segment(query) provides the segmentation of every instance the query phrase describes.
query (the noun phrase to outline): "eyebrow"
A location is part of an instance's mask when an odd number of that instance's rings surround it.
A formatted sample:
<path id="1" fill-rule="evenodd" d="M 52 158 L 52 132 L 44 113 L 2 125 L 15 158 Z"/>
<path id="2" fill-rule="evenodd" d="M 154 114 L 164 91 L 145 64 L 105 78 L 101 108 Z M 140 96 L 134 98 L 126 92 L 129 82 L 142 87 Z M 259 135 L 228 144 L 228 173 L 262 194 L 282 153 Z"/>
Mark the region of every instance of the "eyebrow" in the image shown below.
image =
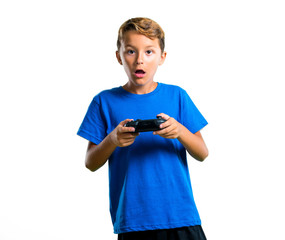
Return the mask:
<path id="1" fill-rule="evenodd" d="M 128 44 L 124 46 L 126 47 L 130 47 L 135 48 L 135 47 L 129 44 Z M 146 48 L 155 47 L 154 45 L 149 45 L 147 46 L 146 47 Z"/>

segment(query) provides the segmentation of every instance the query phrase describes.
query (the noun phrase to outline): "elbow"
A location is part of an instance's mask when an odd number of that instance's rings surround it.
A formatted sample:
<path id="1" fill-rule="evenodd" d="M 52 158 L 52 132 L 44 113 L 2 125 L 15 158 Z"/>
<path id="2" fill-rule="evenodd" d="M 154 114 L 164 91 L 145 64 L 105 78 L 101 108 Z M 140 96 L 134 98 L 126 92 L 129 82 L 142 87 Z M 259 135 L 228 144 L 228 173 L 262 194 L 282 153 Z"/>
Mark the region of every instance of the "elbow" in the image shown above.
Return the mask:
<path id="1" fill-rule="evenodd" d="M 197 159 L 201 162 L 203 162 L 208 156 L 208 152 L 206 153 L 202 156 L 201 155 L 200 159 Z"/>
<path id="2" fill-rule="evenodd" d="M 208 157 L 209 153 L 208 149 L 207 148 L 202 152 L 204 153 L 202 153 L 198 156 L 195 157 L 195 159 L 201 162 L 202 162 Z"/>
<path id="3" fill-rule="evenodd" d="M 90 164 L 87 160 L 86 158 L 85 163 L 85 167 L 92 172 L 94 172 L 98 169 L 96 169 L 90 165 Z"/>
<path id="4" fill-rule="evenodd" d="M 208 157 L 209 153 L 208 149 L 205 143 L 202 149 L 199 161 L 203 162 L 203 161 Z"/>

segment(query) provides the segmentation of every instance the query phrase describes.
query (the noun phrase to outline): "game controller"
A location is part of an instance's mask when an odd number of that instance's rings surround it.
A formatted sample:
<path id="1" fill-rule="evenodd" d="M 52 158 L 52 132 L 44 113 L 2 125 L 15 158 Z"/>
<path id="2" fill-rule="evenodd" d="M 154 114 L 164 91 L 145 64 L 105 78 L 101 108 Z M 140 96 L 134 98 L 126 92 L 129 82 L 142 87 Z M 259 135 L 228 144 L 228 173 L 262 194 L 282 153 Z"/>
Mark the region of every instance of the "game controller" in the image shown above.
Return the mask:
<path id="1" fill-rule="evenodd" d="M 133 127 L 135 128 L 135 132 L 143 132 L 154 131 L 161 130 L 160 125 L 161 124 L 167 121 L 160 116 L 158 116 L 157 119 L 142 120 L 138 119 L 134 121 L 131 121 L 125 124 L 125 127 Z"/>

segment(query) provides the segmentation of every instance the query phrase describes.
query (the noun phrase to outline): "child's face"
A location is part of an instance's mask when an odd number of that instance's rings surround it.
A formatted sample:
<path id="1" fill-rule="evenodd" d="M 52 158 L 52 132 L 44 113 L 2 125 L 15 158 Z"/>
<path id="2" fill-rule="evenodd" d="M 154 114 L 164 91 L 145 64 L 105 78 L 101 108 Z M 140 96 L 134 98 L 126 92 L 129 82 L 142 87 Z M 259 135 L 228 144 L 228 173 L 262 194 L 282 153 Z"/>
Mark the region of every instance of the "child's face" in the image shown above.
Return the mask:
<path id="1" fill-rule="evenodd" d="M 162 53 L 159 45 L 159 41 L 157 38 L 153 39 L 153 40 L 141 34 L 139 34 L 134 31 L 130 31 L 126 33 L 119 52 L 116 52 L 117 58 L 120 64 L 123 65 L 127 75 L 129 79 L 129 83 L 136 87 L 146 86 L 153 83 L 153 79 L 157 69 L 159 65 L 162 65 L 166 56 L 166 52 Z"/>

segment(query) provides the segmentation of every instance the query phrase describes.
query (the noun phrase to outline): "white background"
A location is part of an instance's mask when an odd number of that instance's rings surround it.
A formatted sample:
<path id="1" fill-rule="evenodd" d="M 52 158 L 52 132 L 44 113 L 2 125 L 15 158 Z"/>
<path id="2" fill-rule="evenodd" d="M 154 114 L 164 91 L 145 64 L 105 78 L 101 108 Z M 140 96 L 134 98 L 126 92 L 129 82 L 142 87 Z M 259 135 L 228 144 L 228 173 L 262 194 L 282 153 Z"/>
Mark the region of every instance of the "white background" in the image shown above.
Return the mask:
<path id="1" fill-rule="evenodd" d="M 0 134 L 1 138 L 0 153 L 0 240 L 7 240 L 68 240 L 115 239 L 109 213 L 107 164 L 95 173 L 85 169 L 84 162 L 87 141 L 75 135 L 93 96 L 102 90 L 124 84 L 127 80 L 124 70 L 116 61 L 115 54 L 118 27 L 130 17 L 147 16 L 158 22 L 166 32 L 166 42 L 167 60 L 157 71 L 156 81 L 178 85 L 185 88 L 210 124 L 202 132 L 211 153 L 203 164 L 189 158 L 189 162 L 194 194 L 208 240 L 267 239 L 285 239 L 284 226 L 284 163 L 284 99 L 285 61 L 284 6 L 281 1 L 257 1 L 250 0 L 228 1 L 148 1 L 66 1 L 62 0 L 36 1 L 2 0 L 0 4 L 0 72 L 1 85 L 0 92 L 1 116 Z"/>

